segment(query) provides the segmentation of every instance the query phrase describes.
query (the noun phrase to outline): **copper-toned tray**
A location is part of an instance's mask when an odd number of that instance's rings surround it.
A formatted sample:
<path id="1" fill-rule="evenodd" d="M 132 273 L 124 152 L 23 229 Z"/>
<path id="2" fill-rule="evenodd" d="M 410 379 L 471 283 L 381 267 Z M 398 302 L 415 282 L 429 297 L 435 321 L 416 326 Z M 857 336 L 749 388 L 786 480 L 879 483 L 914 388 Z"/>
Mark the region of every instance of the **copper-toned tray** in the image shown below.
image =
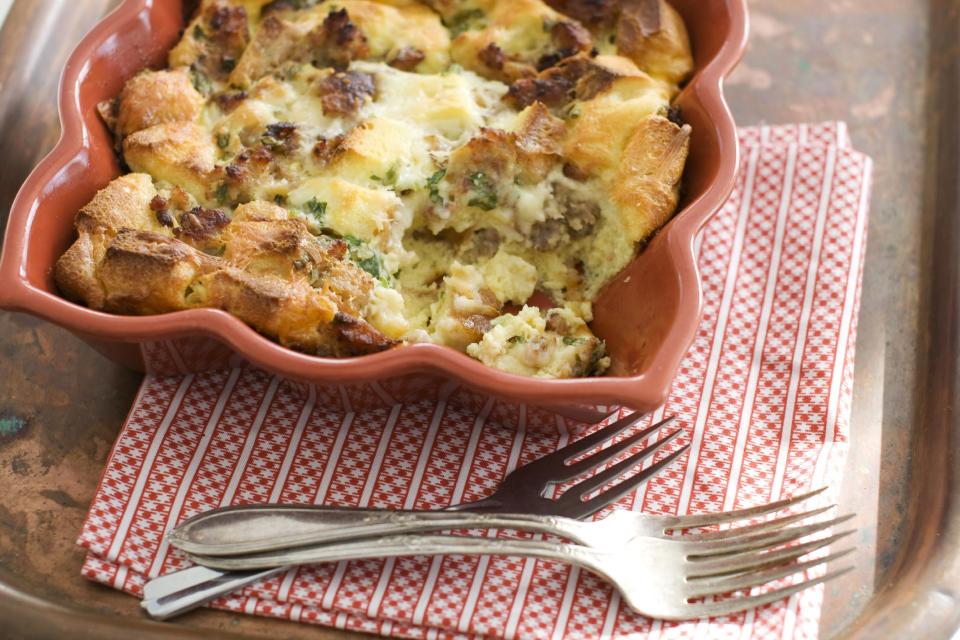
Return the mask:
<path id="1" fill-rule="evenodd" d="M 813 0 L 754 0 L 752 47 L 726 91 L 739 123 L 848 119 L 855 146 L 875 157 L 876 171 L 857 355 L 851 450 L 843 488 L 845 509 L 859 512 L 857 571 L 828 586 L 821 629 L 823 637 L 948 639 L 960 625 L 960 476 L 954 472 L 960 439 L 958 368 L 960 364 L 960 132 L 960 1 L 848 0 L 840 4 Z M 146 620 L 134 599 L 87 582 L 78 573 L 83 554 L 73 545 L 109 449 L 133 397 L 140 377 L 107 361 L 65 331 L 22 315 L 0 313 L 0 570 L 0 634 L 4 637 L 140 638 L 199 637 L 203 634 L 344 639 L 355 635 L 303 625 L 200 610 L 165 625 Z M 52 147 L 57 138 L 56 77 L 72 47 L 117 0 L 17 1 L 0 34 L 0 213 L 4 218 L 18 186 L 35 163 Z"/>

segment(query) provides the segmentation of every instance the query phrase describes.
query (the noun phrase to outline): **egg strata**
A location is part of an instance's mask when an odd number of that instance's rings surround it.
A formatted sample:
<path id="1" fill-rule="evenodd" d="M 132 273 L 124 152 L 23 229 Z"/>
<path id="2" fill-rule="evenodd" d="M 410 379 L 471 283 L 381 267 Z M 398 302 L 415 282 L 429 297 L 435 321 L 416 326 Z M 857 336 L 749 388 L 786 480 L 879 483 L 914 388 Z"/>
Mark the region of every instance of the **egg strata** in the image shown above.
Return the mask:
<path id="1" fill-rule="evenodd" d="M 590 330 L 591 301 L 674 212 L 691 132 L 670 104 L 694 64 L 680 15 L 662 0 L 334 0 L 203 0 L 162 70 L 144 70 L 128 81 L 117 99 L 99 105 L 128 172 L 109 183 L 76 215 L 77 239 L 56 264 L 55 279 L 64 294 L 99 310 L 122 314 L 155 314 L 200 307 L 222 308 L 282 345 L 311 354 L 338 357 L 368 354 L 416 342 L 440 343 L 509 373 L 558 378 L 599 375 L 610 365 L 602 342 Z"/>

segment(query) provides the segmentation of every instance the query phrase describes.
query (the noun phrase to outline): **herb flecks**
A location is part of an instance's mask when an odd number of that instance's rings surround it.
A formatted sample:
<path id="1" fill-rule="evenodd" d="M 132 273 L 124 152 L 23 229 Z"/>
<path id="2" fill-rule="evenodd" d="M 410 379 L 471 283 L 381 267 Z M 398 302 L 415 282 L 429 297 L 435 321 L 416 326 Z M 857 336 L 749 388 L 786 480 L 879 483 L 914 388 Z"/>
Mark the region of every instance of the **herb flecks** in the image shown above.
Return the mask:
<path id="1" fill-rule="evenodd" d="M 323 201 L 318 201 L 315 196 L 308 201 L 304 205 L 307 212 L 315 219 L 318 224 L 323 225 L 325 220 L 327 207 L 327 203 Z"/>
<path id="2" fill-rule="evenodd" d="M 441 205 L 445 202 L 442 196 L 439 192 L 439 184 L 446 174 L 446 168 L 441 168 L 429 177 L 426 184 L 429 194 L 429 198 L 434 204 Z"/>
<path id="3" fill-rule="evenodd" d="M 370 176 L 371 180 L 387 187 L 392 188 L 396 186 L 397 181 L 399 174 L 399 169 L 397 164 L 392 164 L 387 170 L 383 176 L 374 174 Z"/>
<path id="4" fill-rule="evenodd" d="M 218 185 L 215 192 L 215 197 L 216 201 L 220 204 L 224 204 L 228 197 L 228 186 L 226 182 L 225 182 Z"/>
<path id="5" fill-rule="evenodd" d="M 473 173 L 469 176 L 469 180 L 473 196 L 468 202 L 469 206 L 480 208 L 485 211 L 489 211 L 497 207 L 498 202 L 495 184 L 491 178 L 485 173 L 481 171 Z"/>
<path id="6" fill-rule="evenodd" d="M 359 267 L 375 278 L 383 282 L 388 280 L 389 276 L 384 265 L 381 254 L 363 241 L 351 235 L 343 236 L 343 240 L 347 243 L 351 260 Z"/>
<path id="7" fill-rule="evenodd" d="M 446 25 L 450 31 L 452 36 L 455 37 L 466 31 L 482 28 L 485 14 L 482 9 L 477 8 L 457 12 L 449 21 Z"/>
<path id="8" fill-rule="evenodd" d="M 198 92 L 204 95 L 209 95 L 213 90 L 213 86 L 208 76 L 202 71 L 195 68 L 191 68 L 191 80 L 194 87 Z"/>

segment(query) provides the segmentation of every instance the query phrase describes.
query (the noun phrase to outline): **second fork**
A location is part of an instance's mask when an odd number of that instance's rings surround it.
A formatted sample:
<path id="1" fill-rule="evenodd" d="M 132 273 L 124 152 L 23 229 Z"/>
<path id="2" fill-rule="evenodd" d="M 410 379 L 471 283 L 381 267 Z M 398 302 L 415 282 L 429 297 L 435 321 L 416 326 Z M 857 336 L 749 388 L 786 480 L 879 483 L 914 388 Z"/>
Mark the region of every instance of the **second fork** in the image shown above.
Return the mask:
<path id="1" fill-rule="evenodd" d="M 635 424 L 642 416 L 632 413 L 550 454 L 516 469 L 506 475 L 497 490 L 491 495 L 476 502 L 450 506 L 443 510 L 555 515 L 579 519 L 588 517 L 635 489 L 684 453 L 690 445 L 685 445 L 647 468 L 594 496 L 590 495 L 614 480 L 624 476 L 653 455 L 679 434 L 680 430 L 674 431 L 653 444 L 617 462 L 618 458 L 675 421 L 672 416 L 606 447 L 602 447 Z M 279 567 L 256 572 L 232 573 L 197 566 L 154 578 L 145 585 L 143 606 L 151 616 L 161 619 L 172 617 L 250 584 L 285 571 L 291 567 Z M 609 467 L 571 487 L 556 500 L 543 496 L 552 485 L 576 479 L 611 463 Z"/>

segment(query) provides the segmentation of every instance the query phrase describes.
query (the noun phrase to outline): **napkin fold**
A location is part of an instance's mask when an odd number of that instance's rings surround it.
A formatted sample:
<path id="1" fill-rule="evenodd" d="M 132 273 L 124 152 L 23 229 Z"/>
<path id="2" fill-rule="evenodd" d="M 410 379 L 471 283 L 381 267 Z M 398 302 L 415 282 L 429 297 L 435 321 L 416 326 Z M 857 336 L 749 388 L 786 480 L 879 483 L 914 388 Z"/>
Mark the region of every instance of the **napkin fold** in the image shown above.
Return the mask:
<path id="1" fill-rule="evenodd" d="M 855 339 L 871 172 L 871 159 L 851 149 L 843 122 L 741 129 L 742 166 L 733 195 L 696 240 L 703 281 L 703 320 L 665 406 L 637 426 L 675 414 L 685 431 L 660 457 L 689 442 L 690 450 L 676 463 L 615 506 L 656 514 L 712 512 L 758 505 L 840 481 L 848 434 Z M 82 570 L 85 577 L 139 597 L 146 579 L 190 565 L 163 540 L 163 533 L 187 517 L 223 505 L 260 502 L 305 503 L 427 509 L 477 499 L 493 491 L 507 471 L 566 445 L 570 438 L 561 421 L 557 434 L 527 431 L 524 424 L 498 426 L 457 403 L 457 389 L 438 402 L 418 402 L 358 413 L 320 406 L 315 393 L 248 365 L 230 370 L 178 377 L 146 377 L 111 453 L 78 543 L 89 551 Z M 448 556 L 359 561 L 301 567 L 212 603 L 217 608 L 406 638 L 788 638 L 816 638 L 823 589 L 817 588 L 745 613 L 704 621 L 665 623 L 633 613 L 610 587 L 590 573 L 556 562 L 497 556 Z M 488 536 L 528 535 L 489 530 Z"/>

